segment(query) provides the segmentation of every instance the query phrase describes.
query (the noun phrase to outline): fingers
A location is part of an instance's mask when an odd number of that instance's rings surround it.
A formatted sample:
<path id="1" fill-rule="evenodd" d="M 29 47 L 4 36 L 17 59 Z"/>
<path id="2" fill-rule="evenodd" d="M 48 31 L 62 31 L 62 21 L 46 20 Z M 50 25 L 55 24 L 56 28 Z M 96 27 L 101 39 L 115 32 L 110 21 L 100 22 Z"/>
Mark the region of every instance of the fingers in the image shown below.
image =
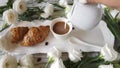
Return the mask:
<path id="1" fill-rule="evenodd" d="M 87 0 L 88 3 L 91 4 L 101 3 L 101 0 Z"/>
<path id="2" fill-rule="evenodd" d="M 98 3 L 103 4 L 109 7 L 116 9 L 116 8 L 120 8 L 120 1 L 118 0 L 88 0 L 86 1 L 90 4 L 97 4 Z"/>
<path id="3" fill-rule="evenodd" d="M 103 0 L 102 4 L 104 4 L 110 7 L 115 8 L 120 8 L 120 1 L 118 0 Z"/>

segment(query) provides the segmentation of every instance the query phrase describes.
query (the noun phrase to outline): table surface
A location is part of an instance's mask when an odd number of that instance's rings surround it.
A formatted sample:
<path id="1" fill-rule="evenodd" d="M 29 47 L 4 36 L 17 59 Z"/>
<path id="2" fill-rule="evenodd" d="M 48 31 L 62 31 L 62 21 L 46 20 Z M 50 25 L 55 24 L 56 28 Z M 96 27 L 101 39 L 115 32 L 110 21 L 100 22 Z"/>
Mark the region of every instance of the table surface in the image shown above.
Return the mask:
<path id="1" fill-rule="evenodd" d="M 36 54 L 34 55 L 35 61 L 40 57 L 46 57 L 46 58 L 42 59 L 42 61 L 40 62 L 36 62 L 35 64 L 36 68 L 44 68 L 46 62 L 43 62 L 44 60 L 47 61 L 47 59 L 46 55 L 47 54 L 40 55 L 42 54 Z M 5 5 L 8 0 L 0 0 L 0 6 L 1 6 Z M 2 22 L 2 17 L 0 17 L 0 29 L 1 29 L 3 22 L 2 24 L 3 20 Z M 1 59 L 2 55 L 6 54 L 5 53 L 1 51 L 0 52 L 0 57 Z M 57 1 L 59 0 L 47 0 L 49 1 Z M 17 58 L 18 58 L 22 57 L 18 55 Z M 63 58 L 65 58 L 67 57 L 63 54 L 65 57 Z M 44 0 L 46 1 L 48 1 L 46 0 Z"/>
<path id="2" fill-rule="evenodd" d="M 8 0 L 0 0 L 0 6 L 5 4 Z M 44 68 L 44 64 L 37 65 L 37 67 L 36 68 Z M 0 59 L 1 57 L 4 53 L 2 51 L 0 51 Z M 2 18 L 0 18 L 0 29 L 2 24 L 1 19 L 2 20 Z M 48 0 L 48 1 L 56 1 L 56 0 Z M 73 0 L 70 0 L 70 1 L 73 1 Z M 47 0 L 45 0 L 46 2 Z M 38 55 L 35 55 L 38 56 Z M 58 0 L 57 0 L 58 1 Z"/>

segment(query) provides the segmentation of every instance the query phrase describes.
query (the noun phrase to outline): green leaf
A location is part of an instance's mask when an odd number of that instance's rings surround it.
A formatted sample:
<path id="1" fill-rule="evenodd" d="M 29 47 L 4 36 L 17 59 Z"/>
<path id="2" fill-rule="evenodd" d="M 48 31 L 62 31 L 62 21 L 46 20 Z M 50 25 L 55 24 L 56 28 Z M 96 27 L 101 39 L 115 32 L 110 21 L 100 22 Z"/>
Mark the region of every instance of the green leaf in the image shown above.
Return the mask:
<path id="1" fill-rule="evenodd" d="M 120 41 L 120 28 L 116 22 L 116 21 L 112 16 L 110 13 L 110 11 L 107 7 L 104 11 L 105 15 L 104 13 L 103 19 L 106 23 L 108 27 L 117 39 Z"/>
<path id="2" fill-rule="evenodd" d="M 8 0 L 7 5 L 7 7 L 12 8 L 12 6 L 14 2 L 14 0 Z"/>
<path id="3" fill-rule="evenodd" d="M 120 68 L 120 64 L 114 64 L 114 68 Z"/>
<path id="4" fill-rule="evenodd" d="M 28 8 L 27 11 L 20 15 L 19 16 L 19 20 L 26 21 L 31 21 L 37 19 L 39 19 L 41 13 L 43 13 L 43 11 L 37 7 L 33 7 L 35 8 L 32 7 L 30 8 Z"/>
<path id="5" fill-rule="evenodd" d="M 13 5 L 14 0 L 8 0 L 7 5 L 3 6 L 0 6 L 0 16 L 2 16 L 3 12 L 7 10 L 12 8 L 12 3 Z"/>
<path id="6" fill-rule="evenodd" d="M 44 1 L 45 0 L 37 0 L 39 4 L 40 3 Z"/>
<path id="7" fill-rule="evenodd" d="M 49 68 L 50 64 L 54 62 L 54 59 L 50 57 L 49 56 L 48 61 L 45 67 L 45 68 Z"/>
<path id="8" fill-rule="evenodd" d="M 0 31 L 1 32 L 10 26 L 11 25 L 5 24 L 2 26 L 2 29 Z"/>
<path id="9" fill-rule="evenodd" d="M 66 8 L 64 7 L 63 7 L 58 4 L 52 4 L 55 6 L 64 10 Z"/>
<path id="10" fill-rule="evenodd" d="M 66 68 L 96 68 L 101 64 L 105 63 L 104 59 L 103 59 L 98 55 L 94 56 L 88 56 L 91 54 L 92 55 L 92 53 L 83 53 L 84 56 L 81 61 L 75 63 L 69 60 L 69 59 L 65 61 L 64 62 L 64 66 L 65 64 Z M 96 54 L 98 53 L 93 53 Z"/>

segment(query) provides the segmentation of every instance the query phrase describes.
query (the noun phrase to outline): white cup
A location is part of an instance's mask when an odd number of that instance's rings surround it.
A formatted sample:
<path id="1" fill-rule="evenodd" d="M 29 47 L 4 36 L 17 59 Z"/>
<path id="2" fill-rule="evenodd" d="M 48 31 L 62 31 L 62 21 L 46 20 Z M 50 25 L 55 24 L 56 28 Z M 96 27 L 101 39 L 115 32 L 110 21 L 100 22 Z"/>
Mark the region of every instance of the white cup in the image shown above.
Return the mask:
<path id="1" fill-rule="evenodd" d="M 51 24 L 50 29 L 55 38 L 58 39 L 64 40 L 68 38 L 70 33 L 72 30 L 72 24 L 68 22 L 69 21 L 65 18 L 61 18 L 63 17 L 59 18 L 53 19 Z M 58 23 L 59 22 L 66 22 L 66 23 L 69 27 L 69 31 L 67 33 L 63 34 L 58 34 L 54 32 L 53 28 L 56 23 Z"/>

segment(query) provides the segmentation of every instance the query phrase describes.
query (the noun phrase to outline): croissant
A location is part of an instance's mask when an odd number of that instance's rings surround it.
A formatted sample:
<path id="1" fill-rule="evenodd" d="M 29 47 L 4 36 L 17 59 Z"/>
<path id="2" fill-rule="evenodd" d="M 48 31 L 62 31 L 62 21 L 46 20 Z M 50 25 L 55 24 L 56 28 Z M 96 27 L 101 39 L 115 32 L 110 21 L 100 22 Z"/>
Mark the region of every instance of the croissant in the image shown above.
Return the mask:
<path id="1" fill-rule="evenodd" d="M 17 43 L 23 39 L 25 34 L 28 32 L 29 28 L 27 27 L 15 27 L 17 28 L 13 28 L 10 30 L 11 38 L 11 42 L 13 43 Z"/>
<path id="2" fill-rule="evenodd" d="M 49 33 L 50 29 L 49 30 L 49 26 L 42 26 L 38 27 L 34 27 L 30 28 L 28 32 L 24 37 L 23 41 L 20 43 L 24 46 L 32 46 L 39 43 L 43 42 L 47 37 Z"/>

